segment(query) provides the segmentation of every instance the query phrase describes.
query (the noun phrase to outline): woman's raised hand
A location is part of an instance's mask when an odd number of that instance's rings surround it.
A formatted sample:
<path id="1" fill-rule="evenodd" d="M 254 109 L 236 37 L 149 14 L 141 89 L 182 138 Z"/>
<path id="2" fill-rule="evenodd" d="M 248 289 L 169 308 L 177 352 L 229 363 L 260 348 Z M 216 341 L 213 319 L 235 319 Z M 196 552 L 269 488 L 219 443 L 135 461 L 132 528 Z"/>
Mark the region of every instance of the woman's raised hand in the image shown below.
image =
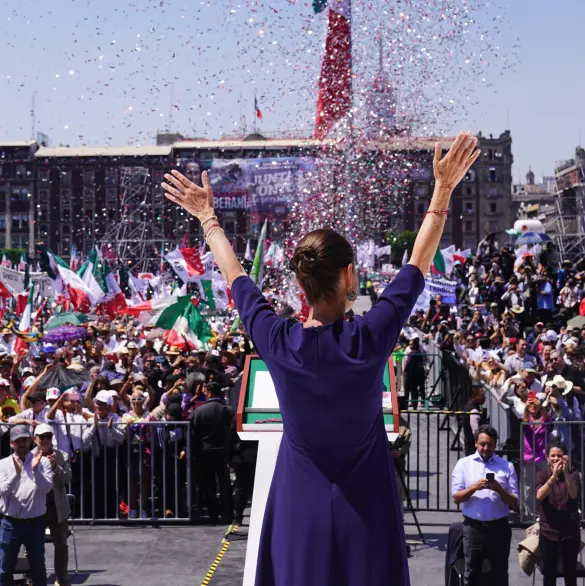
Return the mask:
<path id="1" fill-rule="evenodd" d="M 436 143 L 434 157 L 433 166 L 436 183 L 441 187 L 453 190 L 457 185 L 465 176 L 470 168 L 480 155 L 480 150 L 474 150 L 477 144 L 477 139 L 471 132 L 463 132 L 458 134 L 449 151 L 445 157 L 441 159 L 442 153 L 441 143 Z"/>
<path id="2" fill-rule="evenodd" d="M 202 172 L 202 179 L 203 187 L 198 186 L 183 175 L 178 170 L 174 170 L 169 174 L 165 174 L 165 179 L 170 183 L 162 183 L 161 185 L 166 192 L 166 197 L 181 206 L 189 213 L 202 221 L 212 216 L 214 212 L 213 207 L 213 195 L 207 172 Z"/>

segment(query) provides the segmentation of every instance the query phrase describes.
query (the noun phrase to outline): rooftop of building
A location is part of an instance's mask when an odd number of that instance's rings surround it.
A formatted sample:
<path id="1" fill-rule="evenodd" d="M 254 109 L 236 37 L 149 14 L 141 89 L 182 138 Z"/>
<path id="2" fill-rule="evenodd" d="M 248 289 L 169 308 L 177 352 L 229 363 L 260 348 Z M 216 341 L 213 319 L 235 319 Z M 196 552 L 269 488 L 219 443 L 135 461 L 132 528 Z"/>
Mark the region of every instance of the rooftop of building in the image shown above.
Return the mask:
<path id="1" fill-rule="evenodd" d="M 345 141 L 334 139 L 319 140 L 306 136 L 289 137 L 273 136 L 277 133 L 261 133 L 256 132 L 245 137 L 225 136 L 220 139 L 186 138 L 177 133 L 157 136 L 157 144 L 141 146 L 82 146 L 78 147 L 62 146 L 54 147 L 40 146 L 34 155 L 38 159 L 69 157 L 87 158 L 104 157 L 118 157 L 169 156 L 177 151 L 196 150 L 207 151 L 212 150 L 227 151 L 244 150 L 244 151 L 301 149 L 314 150 L 322 148 L 335 149 L 345 149 Z M 356 141 L 356 149 L 364 151 L 433 151 L 435 142 L 440 142 L 445 150 L 450 147 L 455 137 L 446 137 L 398 135 L 382 139 L 360 139 Z M 40 144 L 33 140 L 0 142 L 0 147 L 30 147 Z M 480 141 L 491 141 L 484 136 L 479 132 Z M 509 135 L 507 130 L 499 139 Z M 165 140 L 173 138 L 173 142 Z"/>

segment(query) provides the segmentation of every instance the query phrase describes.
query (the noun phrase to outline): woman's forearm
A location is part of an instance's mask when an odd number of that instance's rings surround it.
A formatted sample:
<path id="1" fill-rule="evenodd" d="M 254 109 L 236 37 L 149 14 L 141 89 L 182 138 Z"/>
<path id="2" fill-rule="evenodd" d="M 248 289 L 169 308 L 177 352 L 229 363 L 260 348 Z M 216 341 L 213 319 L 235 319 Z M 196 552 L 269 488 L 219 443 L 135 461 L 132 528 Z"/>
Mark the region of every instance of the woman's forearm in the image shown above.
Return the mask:
<path id="1" fill-rule="evenodd" d="M 426 275 L 430 267 L 440 242 L 444 229 L 446 221 L 446 215 L 431 213 L 427 213 L 424 218 L 420 229 L 417 236 L 409 263 L 418 267 L 422 274 Z M 439 210 L 447 210 L 449 205 L 452 193 L 452 188 L 443 186 L 437 181 L 428 211 Z"/>
<path id="2" fill-rule="evenodd" d="M 216 229 L 211 232 L 207 240 L 215 261 L 219 268 L 229 287 L 231 287 L 234 280 L 239 276 L 247 274 L 238 260 L 230 243 L 222 229 Z"/>

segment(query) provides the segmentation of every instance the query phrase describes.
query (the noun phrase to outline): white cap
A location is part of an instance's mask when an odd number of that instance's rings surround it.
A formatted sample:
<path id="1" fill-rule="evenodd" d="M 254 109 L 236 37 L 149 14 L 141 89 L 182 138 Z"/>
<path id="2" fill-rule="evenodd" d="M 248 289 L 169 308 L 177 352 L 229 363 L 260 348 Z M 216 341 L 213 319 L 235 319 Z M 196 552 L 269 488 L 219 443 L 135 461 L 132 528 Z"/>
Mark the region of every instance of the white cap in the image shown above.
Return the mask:
<path id="1" fill-rule="evenodd" d="M 29 376 L 23 381 L 23 385 L 25 389 L 28 389 L 35 381 L 37 379 L 33 376 Z M 0 385 L 2 384 L 1 380 L 5 380 L 4 379 L 0 379 Z M 6 384 L 9 385 L 9 381 L 6 381 Z"/>
<path id="2" fill-rule="evenodd" d="M 53 429 L 49 424 L 43 423 L 36 426 L 34 433 L 35 436 L 44 434 L 49 433 L 53 434 Z"/>
<path id="3" fill-rule="evenodd" d="M 58 399 L 61 393 L 59 389 L 55 387 L 51 387 L 53 388 L 48 388 L 46 392 L 46 398 L 47 400 Z"/>
<path id="4" fill-rule="evenodd" d="M 102 391 L 108 394 L 109 396 L 113 398 L 114 397 L 118 398 L 120 397 L 118 392 L 115 390 L 105 390 L 107 391 Z"/>
<path id="5" fill-rule="evenodd" d="M 0 386 L 3 386 L 10 387 L 10 383 L 7 379 L 3 378 L 0 377 Z"/>
<path id="6" fill-rule="evenodd" d="M 114 405 L 113 404 L 113 399 L 111 394 L 107 391 L 101 390 L 103 391 L 99 391 L 94 399 L 94 402 L 99 402 L 104 403 L 110 406 Z"/>

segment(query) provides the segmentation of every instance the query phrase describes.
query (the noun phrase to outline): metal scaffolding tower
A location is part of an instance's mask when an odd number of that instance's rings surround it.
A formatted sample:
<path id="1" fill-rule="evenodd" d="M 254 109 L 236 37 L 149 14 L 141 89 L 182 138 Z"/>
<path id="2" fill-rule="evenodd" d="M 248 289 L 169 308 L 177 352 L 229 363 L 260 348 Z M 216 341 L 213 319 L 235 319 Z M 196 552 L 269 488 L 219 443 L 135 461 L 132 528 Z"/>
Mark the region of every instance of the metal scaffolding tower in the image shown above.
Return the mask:
<path id="1" fill-rule="evenodd" d="M 565 260 L 576 261 L 585 257 L 585 176 L 583 168 L 585 153 L 582 149 L 578 148 L 574 159 L 558 164 L 555 173 L 557 187 L 556 196 L 556 214 L 547 225 L 547 229 L 554 233 L 554 240 L 561 261 Z"/>
<path id="2" fill-rule="evenodd" d="M 140 266 L 142 271 L 152 271 L 160 267 L 160 252 L 165 242 L 162 221 L 161 217 L 164 203 L 164 196 L 160 187 L 152 185 L 150 171 L 147 167 L 122 167 L 120 171 L 120 186 L 121 196 L 119 221 L 107 231 L 101 243 L 111 247 L 122 265 L 135 264 Z"/>

